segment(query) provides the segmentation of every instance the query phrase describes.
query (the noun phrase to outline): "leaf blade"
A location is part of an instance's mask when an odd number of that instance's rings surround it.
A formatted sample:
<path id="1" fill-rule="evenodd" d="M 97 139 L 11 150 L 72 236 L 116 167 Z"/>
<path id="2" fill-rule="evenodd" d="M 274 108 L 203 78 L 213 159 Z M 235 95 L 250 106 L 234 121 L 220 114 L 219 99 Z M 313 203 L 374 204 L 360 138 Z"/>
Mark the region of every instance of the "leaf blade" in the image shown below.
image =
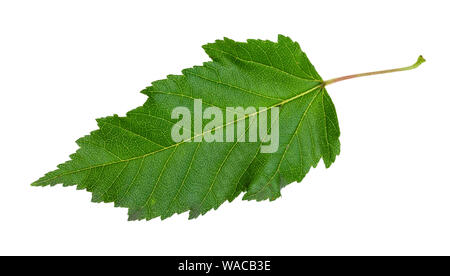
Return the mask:
<path id="1" fill-rule="evenodd" d="M 114 116 L 98 119 L 99 129 L 76 141 L 80 148 L 69 160 L 31 185 L 38 186 L 55 185 L 62 182 L 65 186 L 74 185 L 92 192 L 94 202 L 114 202 L 115 206 L 129 208 L 129 220 L 158 218 L 166 218 L 176 213 L 190 212 L 190 218 L 194 218 L 220 206 L 223 202 L 233 200 L 244 191 L 244 199 L 273 200 L 280 196 L 281 188 L 294 181 L 301 181 L 311 167 L 315 167 L 322 157 L 328 168 L 339 153 L 339 129 L 334 106 L 323 86 L 323 81 L 298 45 L 287 37 L 279 36 L 278 42 L 248 40 L 245 44 L 227 39 L 202 46 L 213 61 L 184 70 L 181 76 L 170 75 L 167 79 L 154 82 L 141 92 L 149 96 L 145 104 L 127 113 L 125 117 Z M 207 133 L 192 133 L 190 139 L 175 143 L 170 139 L 170 129 L 177 122 L 171 118 L 171 110 L 178 106 L 185 106 L 193 110 L 194 99 L 201 99 L 206 107 L 214 106 L 224 110 L 228 106 L 281 107 L 280 123 L 283 127 L 279 151 L 273 154 L 260 153 L 261 142 L 227 143 L 191 142 L 196 137 Z M 226 123 L 210 131 L 217 131 L 242 120 L 249 126 L 251 119 L 260 114 L 262 110 Z M 247 135 L 248 127 L 243 134 Z"/>

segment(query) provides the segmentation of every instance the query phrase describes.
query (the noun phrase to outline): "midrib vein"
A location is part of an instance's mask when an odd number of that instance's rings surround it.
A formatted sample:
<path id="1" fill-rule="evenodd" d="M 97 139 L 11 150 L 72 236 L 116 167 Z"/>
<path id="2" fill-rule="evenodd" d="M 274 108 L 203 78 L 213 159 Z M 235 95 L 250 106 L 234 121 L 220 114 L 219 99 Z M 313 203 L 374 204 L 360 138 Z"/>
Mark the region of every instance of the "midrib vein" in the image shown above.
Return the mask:
<path id="1" fill-rule="evenodd" d="M 187 142 L 191 141 L 197 137 L 202 136 L 206 134 L 223 128 L 227 126 L 257 115 L 260 113 L 265 112 L 275 107 L 281 106 L 297 99 L 311 93 L 317 89 L 323 87 L 323 82 L 313 87 L 306 91 L 292 97 L 284 100 L 271 106 L 253 113 L 244 116 L 238 119 L 209 130 L 195 135 L 187 139 L 180 142 L 142 155 L 120 160 L 97 165 L 88 167 L 59 174 L 48 179 L 38 180 L 31 185 L 36 185 L 51 181 L 58 178 L 63 176 L 77 173 L 101 167 L 104 167 L 121 163 L 128 162 L 136 160 L 150 156 L 171 148 L 176 147 Z"/>

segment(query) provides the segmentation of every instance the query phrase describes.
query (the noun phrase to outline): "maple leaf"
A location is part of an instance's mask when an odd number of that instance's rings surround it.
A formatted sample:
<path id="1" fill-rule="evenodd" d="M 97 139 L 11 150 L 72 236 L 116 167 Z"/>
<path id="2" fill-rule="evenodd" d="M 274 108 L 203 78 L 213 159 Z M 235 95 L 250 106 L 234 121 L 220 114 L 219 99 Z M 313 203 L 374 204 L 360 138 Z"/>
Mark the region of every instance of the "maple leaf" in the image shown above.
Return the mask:
<path id="1" fill-rule="evenodd" d="M 328 167 L 334 162 L 340 150 L 338 119 L 334 106 L 325 88 L 329 84 L 354 77 L 412 69 L 425 62 L 421 56 L 413 66 L 402 68 L 354 75 L 323 81 L 298 44 L 287 37 L 280 35 L 277 42 L 258 40 L 248 40 L 244 43 L 226 39 L 202 46 L 212 61 L 182 71 L 182 75 L 169 75 L 166 79 L 153 82 L 151 86 L 141 91 L 149 97 L 144 105 L 128 112 L 125 117 L 114 116 L 97 119 L 99 129 L 78 140 L 79 150 L 70 156 L 70 160 L 32 184 L 36 186 L 55 185 L 61 183 L 65 186 L 75 185 L 92 193 L 92 202 L 114 202 L 114 206 L 129 208 L 129 220 L 151 219 L 157 217 L 166 218 L 176 213 L 190 212 L 190 218 L 194 218 L 212 209 L 217 209 L 223 202 L 233 200 L 243 192 L 246 200 L 273 200 L 279 197 L 282 187 L 293 182 L 300 182 L 312 167 L 316 167 L 320 160 Z M 173 117 L 173 111 L 182 106 L 195 113 L 196 108 L 203 114 L 209 107 L 229 115 L 229 107 L 238 107 L 251 111 L 234 115 L 209 129 L 206 121 L 184 133 L 185 139 L 173 139 L 174 128 L 180 127 L 178 119 Z M 276 150 L 270 154 L 261 150 L 268 142 L 262 137 L 256 141 L 250 141 L 250 132 L 261 127 L 253 128 L 255 121 L 264 114 L 276 123 L 269 129 L 276 134 L 275 126 L 279 131 Z M 206 141 L 206 137 L 228 130 L 231 125 L 234 141 Z M 237 131 L 243 122 L 244 130 Z M 279 109 L 275 114 L 269 112 Z"/>

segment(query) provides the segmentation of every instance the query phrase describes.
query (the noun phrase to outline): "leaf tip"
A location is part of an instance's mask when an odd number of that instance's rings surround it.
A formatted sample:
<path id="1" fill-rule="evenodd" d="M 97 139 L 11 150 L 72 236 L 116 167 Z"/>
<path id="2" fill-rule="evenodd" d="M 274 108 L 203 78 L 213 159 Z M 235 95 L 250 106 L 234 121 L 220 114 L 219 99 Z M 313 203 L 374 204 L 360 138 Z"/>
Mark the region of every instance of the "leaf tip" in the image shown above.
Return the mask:
<path id="1" fill-rule="evenodd" d="M 38 182 L 39 181 L 36 181 L 32 183 L 31 182 L 30 186 L 35 187 L 36 187 L 40 186 Z"/>

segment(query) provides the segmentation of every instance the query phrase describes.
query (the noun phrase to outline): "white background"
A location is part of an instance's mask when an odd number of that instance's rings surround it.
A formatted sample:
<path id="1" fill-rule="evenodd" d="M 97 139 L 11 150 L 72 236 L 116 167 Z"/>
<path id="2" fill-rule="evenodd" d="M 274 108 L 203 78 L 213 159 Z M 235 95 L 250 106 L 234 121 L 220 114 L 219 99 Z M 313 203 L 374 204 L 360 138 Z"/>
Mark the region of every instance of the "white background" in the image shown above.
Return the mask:
<path id="1" fill-rule="evenodd" d="M 449 30 L 448 1 L 157 1 L 110 1 L 2 1 L 0 5 L 0 109 L 1 126 L 0 147 L 0 254 L 75 255 L 211 255 L 450 255 L 450 188 L 449 169 L 450 147 Z M 428 61 L 414 71 L 351 80 L 329 86 L 328 90 L 336 106 L 341 128 L 341 154 L 329 170 L 322 163 L 308 174 L 302 183 L 293 183 L 282 191 L 283 197 L 273 202 L 233 201 L 195 220 L 187 220 L 187 214 L 173 216 L 165 221 L 128 222 L 125 209 L 113 208 L 112 204 L 91 204 L 89 193 L 61 187 L 35 188 L 29 184 L 65 160 L 77 149 L 75 140 L 96 128 L 95 118 L 115 114 L 124 115 L 127 111 L 142 104 L 146 98 L 140 91 L 152 82 L 208 60 L 200 46 L 226 36 L 239 41 L 255 38 L 276 40 L 278 32 L 298 41 L 324 79 L 354 73 L 411 65 L 421 53 Z"/>

